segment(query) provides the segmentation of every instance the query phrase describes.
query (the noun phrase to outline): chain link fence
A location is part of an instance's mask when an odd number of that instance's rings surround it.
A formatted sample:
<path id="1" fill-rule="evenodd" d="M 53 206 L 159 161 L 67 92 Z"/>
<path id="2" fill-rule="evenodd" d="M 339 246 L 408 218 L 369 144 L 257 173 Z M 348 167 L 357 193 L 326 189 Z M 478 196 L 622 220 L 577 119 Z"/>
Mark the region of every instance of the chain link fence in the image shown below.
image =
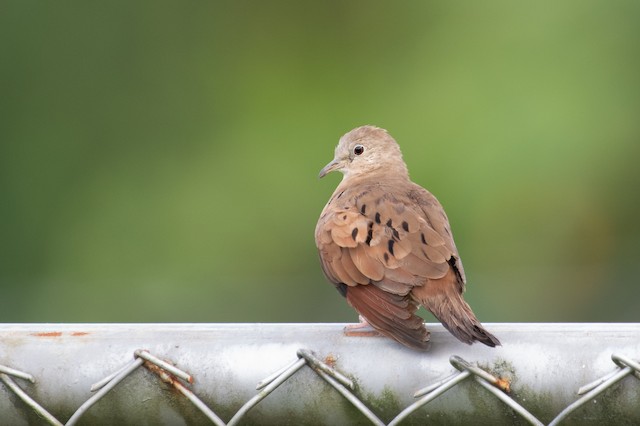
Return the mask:
<path id="1" fill-rule="evenodd" d="M 385 425 L 434 424 L 640 424 L 640 324 L 487 324 L 502 340 L 503 346 L 496 349 L 460 344 L 439 325 L 428 325 L 432 335 L 432 349 L 426 353 L 414 352 L 382 337 L 345 337 L 340 324 L 108 324 L 10 325 L 0 325 L 0 425 L 85 425 L 114 424 L 150 425 L 341 424 Z"/>

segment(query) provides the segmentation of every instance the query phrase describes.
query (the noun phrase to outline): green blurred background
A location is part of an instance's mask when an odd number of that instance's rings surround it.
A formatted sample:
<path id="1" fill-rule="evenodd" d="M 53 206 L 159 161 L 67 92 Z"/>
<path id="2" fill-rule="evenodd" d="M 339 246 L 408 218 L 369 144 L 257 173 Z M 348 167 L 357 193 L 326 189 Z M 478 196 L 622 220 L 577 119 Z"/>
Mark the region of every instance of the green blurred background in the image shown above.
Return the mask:
<path id="1" fill-rule="evenodd" d="M 315 220 L 341 177 L 337 173 L 318 181 L 317 172 L 331 159 L 339 136 L 360 124 L 374 124 L 387 128 L 401 145 L 413 179 L 435 193 L 447 209 L 469 280 L 466 297 L 482 321 L 638 321 L 640 314 L 639 266 L 640 242 L 640 1 L 445 1 L 216 2 L 56 2 L 4 1 L 0 17 L 0 322 L 314 322 L 355 321 L 356 315 L 321 274 L 313 239 Z"/>

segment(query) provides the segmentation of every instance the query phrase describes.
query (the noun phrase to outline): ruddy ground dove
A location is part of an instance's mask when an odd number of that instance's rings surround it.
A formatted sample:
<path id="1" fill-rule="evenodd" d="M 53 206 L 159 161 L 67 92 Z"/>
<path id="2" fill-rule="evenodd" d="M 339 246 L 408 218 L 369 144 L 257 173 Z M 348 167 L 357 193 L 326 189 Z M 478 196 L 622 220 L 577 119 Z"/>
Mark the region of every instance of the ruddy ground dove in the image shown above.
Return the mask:
<path id="1" fill-rule="evenodd" d="M 419 306 L 425 306 L 457 339 L 469 344 L 478 341 L 492 347 L 501 343 L 483 327 L 462 297 L 466 280 L 462 264 L 453 239 L 448 219 L 441 204 L 431 193 L 411 181 L 398 144 L 384 129 L 371 126 L 363 126 L 350 131 L 341 138 L 335 150 L 335 158 L 319 172 L 321 177 L 334 170 L 344 173 L 343 179 L 322 211 L 314 234 L 324 273 L 362 318 L 379 332 L 411 348 L 427 350 L 429 334 L 421 318 L 415 313 Z"/>

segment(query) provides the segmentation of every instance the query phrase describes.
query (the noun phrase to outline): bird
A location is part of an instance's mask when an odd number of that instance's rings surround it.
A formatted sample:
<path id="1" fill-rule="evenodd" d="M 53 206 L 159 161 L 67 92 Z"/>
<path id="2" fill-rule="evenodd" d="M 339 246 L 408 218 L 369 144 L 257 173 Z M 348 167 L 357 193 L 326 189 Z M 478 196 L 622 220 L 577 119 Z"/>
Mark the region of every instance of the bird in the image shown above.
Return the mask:
<path id="1" fill-rule="evenodd" d="M 344 176 L 320 214 L 315 231 L 315 240 L 324 274 L 346 300 L 359 314 L 361 323 L 352 328 L 370 326 L 377 332 L 411 348 L 424 351 L 428 350 L 430 334 L 416 310 L 421 306 L 430 311 L 452 335 L 464 343 L 471 344 L 477 341 L 491 347 L 499 346 L 501 341 L 483 327 L 463 297 L 466 281 L 465 274 L 446 213 L 434 195 L 411 180 L 398 143 L 386 130 L 375 126 L 365 125 L 352 130 L 342 136 L 335 150 L 335 156 L 319 173 L 320 179 L 333 171 L 340 171 Z"/>

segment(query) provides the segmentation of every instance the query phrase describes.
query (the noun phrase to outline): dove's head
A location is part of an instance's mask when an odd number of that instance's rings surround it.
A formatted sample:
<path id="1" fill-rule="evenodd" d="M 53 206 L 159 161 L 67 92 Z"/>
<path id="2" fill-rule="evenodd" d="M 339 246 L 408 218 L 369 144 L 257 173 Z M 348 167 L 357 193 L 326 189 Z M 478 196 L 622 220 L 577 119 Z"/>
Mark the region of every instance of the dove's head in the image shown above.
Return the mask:
<path id="1" fill-rule="evenodd" d="M 330 172 L 336 170 L 343 173 L 345 178 L 377 172 L 382 172 L 394 176 L 409 176 L 397 142 L 383 129 L 368 125 L 356 128 L 342 136 L 335 150 L 334 159 L 321 170 L 319 175 L 320 179 Z"/>

